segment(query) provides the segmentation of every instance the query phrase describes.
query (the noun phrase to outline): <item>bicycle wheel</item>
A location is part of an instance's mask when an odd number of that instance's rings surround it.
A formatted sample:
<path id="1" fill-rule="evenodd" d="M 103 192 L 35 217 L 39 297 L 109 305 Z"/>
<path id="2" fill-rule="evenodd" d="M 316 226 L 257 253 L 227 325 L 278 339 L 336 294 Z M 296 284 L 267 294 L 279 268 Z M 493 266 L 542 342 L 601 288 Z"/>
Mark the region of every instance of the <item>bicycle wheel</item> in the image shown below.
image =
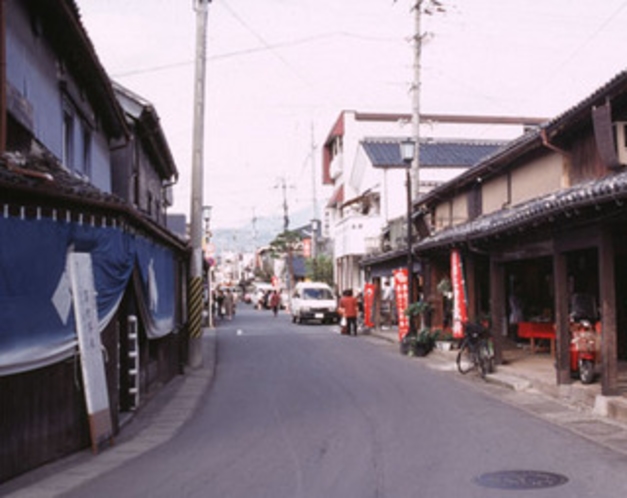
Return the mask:
<path id="1" fill-rule="evenodd" d="M 473 353 L 466 342 L 463 342 L 457 355 L 456 362 L 458 370 L 461 374 L 465 374 L 475 368 L 475 362 L 473 357 Z"/>
<path id="2" fill-rule="evenodd" d="M 485 376 L 489 373 L 493 373 L 494 368 L 493 363 L 493 356 L 489 345 L 487 341 L 482 341 L 479 345 L 478 353 L 479 359 L 479 365 L 480 369 L 481 377 L 485 379 Z"/>

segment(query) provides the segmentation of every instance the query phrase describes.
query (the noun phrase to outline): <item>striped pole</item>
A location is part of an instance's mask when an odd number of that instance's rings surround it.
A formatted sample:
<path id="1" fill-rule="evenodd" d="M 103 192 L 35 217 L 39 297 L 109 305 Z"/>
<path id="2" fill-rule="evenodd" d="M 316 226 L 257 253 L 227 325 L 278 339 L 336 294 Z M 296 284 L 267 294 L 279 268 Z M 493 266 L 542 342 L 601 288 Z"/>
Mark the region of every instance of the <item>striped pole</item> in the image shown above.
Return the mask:
<path id="1" fill-rule="evenodd" d="M 202 335 L 202 330 L 201 326 L 202 320 L 203 298 L 202 285 L 202 278 L 196 277 L 192 277 L 189 281 L 189 289 L 188 297 L 189 301 L 188 305 L 189 317 L 188 315 L 189 329 L 189 335 L 190 339 L 200 338 Z"/>

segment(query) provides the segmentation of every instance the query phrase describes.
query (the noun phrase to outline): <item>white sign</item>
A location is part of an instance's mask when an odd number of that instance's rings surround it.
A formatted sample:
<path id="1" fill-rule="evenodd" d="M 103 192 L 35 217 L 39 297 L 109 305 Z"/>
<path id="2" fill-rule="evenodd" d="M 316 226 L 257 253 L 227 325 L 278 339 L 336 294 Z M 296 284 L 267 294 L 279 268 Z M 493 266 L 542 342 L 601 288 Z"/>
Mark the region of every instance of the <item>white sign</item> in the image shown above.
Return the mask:
<path id="1" fill-rule="evenodd" d="M 90 420 L 90 427 L 92 442 L 92 448 L 95 452 L 100 442 L 112 438 L 112 426 L 109 408 L 108 392 L 103 357 L 103 350 L 98 329 L 96 294 L 93 275 L 91 255 L 87 253 L 70 253 L 69 258 L 69 268 L 76 325 L 87 409 Z"/>

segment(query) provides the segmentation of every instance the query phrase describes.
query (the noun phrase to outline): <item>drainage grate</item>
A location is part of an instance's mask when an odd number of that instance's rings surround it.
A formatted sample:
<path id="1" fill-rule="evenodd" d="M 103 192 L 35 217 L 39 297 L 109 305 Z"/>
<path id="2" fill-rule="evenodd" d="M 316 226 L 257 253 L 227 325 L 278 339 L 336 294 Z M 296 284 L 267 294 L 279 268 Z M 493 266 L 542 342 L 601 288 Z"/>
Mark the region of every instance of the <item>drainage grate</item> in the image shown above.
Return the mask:
<path id="1" fill-rule="evenodd" d="M 555 487 L 565 484 L 569 480 L 565 476 L 553 473 L 539 471 L 519 470 L 514 471 L 503 471 L 484 474 L 478 477 L 475 481 L 481 486 L 494 489 L 513 490 L 526 490 Z"/>

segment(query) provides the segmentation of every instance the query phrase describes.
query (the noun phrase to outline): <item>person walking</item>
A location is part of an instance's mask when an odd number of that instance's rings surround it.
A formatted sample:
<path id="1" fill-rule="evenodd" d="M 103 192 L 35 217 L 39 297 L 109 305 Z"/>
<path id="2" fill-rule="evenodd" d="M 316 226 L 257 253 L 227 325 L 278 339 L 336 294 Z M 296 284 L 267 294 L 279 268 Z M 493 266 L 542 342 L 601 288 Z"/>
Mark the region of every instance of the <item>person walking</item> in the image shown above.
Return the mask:
<path id="1" fill-rule="evenodd" d="M 356 300 L 351 289 L 348 289 L 344 291 L 339 303 L 339 308 L 340 314 L 346 319 L 347 335 L 357 335 L 357 326 L 358 304 L 357 298 Z"/>
<path id="2" fill-rule="evenodd" d="M 279 292 L 275 289 L 270 297 L 269 302 L 270 307 L 272 310 L 275 317 L 277 317 L 279 307 L 280 303 L 280 297 Z"/>
<path id="3" fill-rule="evenodd" d="M 225 314 L 228 320 L 232 320 L 234 312 L 234 302 L 232 290 L 227 288 L 224 297 L 224 304 Z"/>
<path id="4" fill-rule="evenodd" d="M 219 289 L 216 298 L 216 303 L 217 313 L 218 317 L 222 320 L 224 317 L 224 299 L 225 301 L 224 291 L 221 289 Z"/>

